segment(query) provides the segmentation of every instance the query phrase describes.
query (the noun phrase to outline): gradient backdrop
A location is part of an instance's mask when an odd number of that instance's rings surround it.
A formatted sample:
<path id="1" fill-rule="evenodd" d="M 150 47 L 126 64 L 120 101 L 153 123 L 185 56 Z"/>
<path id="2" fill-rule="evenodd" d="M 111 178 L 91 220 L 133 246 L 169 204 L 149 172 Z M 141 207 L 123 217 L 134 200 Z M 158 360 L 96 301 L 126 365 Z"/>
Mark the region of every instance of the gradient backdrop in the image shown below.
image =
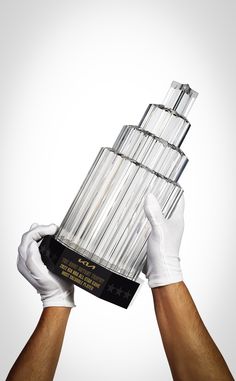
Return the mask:
<path id="1" fill-rule="evenodd" d="M 0 72 L 1 136 L 0 140 L 1 186 L 1 307 L 0 344 L 1 362 L 0 379 L 4 378 L 35 327 L 41 311 L 41 302 L 38 294 L 16 270 L 17 249 L 22 235 L 33 222 L 45 224 L 53 222 L 60 224 L 101 146 L 111 146 L 124 124 L 137 124 L 149 103 L 161 103 L 173 79 L 188 84 L 200 94 L 189 116 L 192 127 L 182 147 L 190 161 L 181 179 L 186 201 L 185 230 L 181 248 L 182 267 L 185 279 L 206 325 L 223 354 L 232 371 L 236 376 L 236 311 L 235 307 L 236 273 L 236 151 L 235 100 L 236 78 L 235 74 L 236 60 L 236 4 L 234 0 L 215 1 L 169 0 L 118 0 L 69 0 L 65 1 L 40 0 L 0 0 Z M 100 300 L 76 287 L 76 308 L 72 311 L 55 380 L 130 380 L 169 381 L 171 377 L 155 319 L 150 290 L 145 283 L 130 309 L 125 310 Z"/>

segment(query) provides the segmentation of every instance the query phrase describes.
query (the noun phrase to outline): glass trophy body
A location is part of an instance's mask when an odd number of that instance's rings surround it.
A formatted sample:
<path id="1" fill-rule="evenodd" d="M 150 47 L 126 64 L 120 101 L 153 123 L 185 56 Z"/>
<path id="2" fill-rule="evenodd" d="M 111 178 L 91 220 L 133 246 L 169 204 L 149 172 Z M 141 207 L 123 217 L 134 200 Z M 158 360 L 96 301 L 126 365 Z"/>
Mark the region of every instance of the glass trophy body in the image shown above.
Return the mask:
<path id="1" fill-rule="evenodd" d="M 188 161 L 180 147 L 191 125 L 187 119 L 188 113 L 197 96 L 196 92 L 187 85 L 173 81 L 162 105 L 156 104 L 150 104 L 138 126 L 128 125 L 123 127 L 113 146 L 101 148 L 80 189 L 64 218 L 55 236 L 46 236 L 39 247 L 44 262 L 51 271 L 71 281 L 76 285 L 105 300 L 109 301 L 122 307 L 127 308 L 140 284 L 139 275 L 143 268 L 146 258 L 146 247 L 151 228 L 144 212 L 143 204 L 147 194 L 152 193 L 157 197 L 166 218 L 170 217 L 176 206 L 183 192 L 178 181 Z"/>

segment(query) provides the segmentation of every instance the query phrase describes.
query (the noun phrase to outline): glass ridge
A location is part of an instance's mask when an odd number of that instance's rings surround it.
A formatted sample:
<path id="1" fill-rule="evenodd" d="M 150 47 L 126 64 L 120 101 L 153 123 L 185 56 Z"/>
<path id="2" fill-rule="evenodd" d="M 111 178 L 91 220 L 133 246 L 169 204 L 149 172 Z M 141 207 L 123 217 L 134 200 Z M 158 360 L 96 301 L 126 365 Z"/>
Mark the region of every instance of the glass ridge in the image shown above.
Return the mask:
<path id="1" fill-rule="evenodd" d="M 178 180 L 188 161 L 187 157 L 184 154 L 179 148 L 156 136 L 148 131 L 142 130 L 135 126 L 124 126 L 115 143 L 112 148 L 118 153 L 121 153 L 130 158 L 144 165 L 150 169 L 174 181 L 178 181 Z"/>

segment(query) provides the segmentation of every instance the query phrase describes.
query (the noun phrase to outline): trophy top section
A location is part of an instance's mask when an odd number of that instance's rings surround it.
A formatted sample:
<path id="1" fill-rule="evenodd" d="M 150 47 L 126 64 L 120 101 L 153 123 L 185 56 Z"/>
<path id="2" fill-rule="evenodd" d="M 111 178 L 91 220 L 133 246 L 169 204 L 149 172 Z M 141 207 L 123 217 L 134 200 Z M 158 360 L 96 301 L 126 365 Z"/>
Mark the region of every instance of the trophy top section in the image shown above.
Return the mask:
<path id="1" fill-rule="evenodd" d="M 170 88 L 165 97 L 163 103 L 165 107 L 170 109 L 174 111 L 178 114 L 186 118 L 190 110 L 198 95 L 198 93 L 192 89 L 190 88 L 189 84 L 182 84 L 175 81 L 173 81 Z"/>
<path id="2" fill-rule="evenodd" d="M 170 88 L 165 96 L 163 104 L 149 104 L 138 126 L 141 129 L 147 130 L 158 137 L 163 139 L 177 147 L 180 147 L 189 129 L 190 125 L 187 116 L 198 95 L 198 93 L 192 89 L 188 84 L 183 84 L 173 81 Z"/>

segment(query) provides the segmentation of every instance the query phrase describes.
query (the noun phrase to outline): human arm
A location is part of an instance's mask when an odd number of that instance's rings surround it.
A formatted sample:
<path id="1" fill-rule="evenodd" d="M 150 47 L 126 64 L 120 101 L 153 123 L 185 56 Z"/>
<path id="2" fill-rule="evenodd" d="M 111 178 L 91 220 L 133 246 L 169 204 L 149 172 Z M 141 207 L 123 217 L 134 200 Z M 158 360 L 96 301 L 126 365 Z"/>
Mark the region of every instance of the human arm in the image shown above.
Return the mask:
<path id="1" fill-rule="evenodd" d="M 18 251 L 17 265 L 18 269 L 21 273 L 35 288 L 40 295 L 43 305 L 43 310 L 38 325 L 8 374 L 7 381 L 42 381 L 46 381 L 53 380 L 62 345 L 67 322 L 72 307 L 74 307 L 74 297 L 73 299 L 74 289 L 73 284 L 58 277 L 50 272 L 42 262 L 38 247 L 44 235 L 55 234 L 57 227 L 54 225 L 45 226 L 33 224 L 28 232 L 23 235 Z"/>
<path id="2" fill-rule="evenodd" d="M 183 281 L 165 286 L 153 288 L 152 291 L 156 316 L 164 347 L 172 373 L 174 381 L 186 380 L 197 381 L 231 381 L 233 378 L 223 357 L 207 330 L 200 316 L 188 290 Z"/>
<path id="3" fill-rule="evenodd" d="M 8 375 L 6 381 L 52 381 L 54 376 L 60 354 L 67 322 L 70 314 L 71 308 L 65 307 L 45 307 L 43 310 L 37 326 L 35 330 L 15 362 Z"/>
<path id="4" fill-rule="evenodd" d="M 160 207 L 155 197 L 151 195 L 146 199 L 145 206 L 145 212 L 151 224 L 152 228 L 151 234 L 148 241 L 148 251 L 147 262 L 145 271 L 152 289 L 155 311 L 164 347 L 173 377 L 174 381 L 212 381 L 231 381 L 233 378 L 226 363 L 203 323 L 190 294 L 186 286 L 183 281 L 183 277 L 180 265 L 179 252 L 184 226 L 183 211 L 184 213 L 184 201 L 182 197 L 172 217 L 168 220 L 163 217 Z"/>

